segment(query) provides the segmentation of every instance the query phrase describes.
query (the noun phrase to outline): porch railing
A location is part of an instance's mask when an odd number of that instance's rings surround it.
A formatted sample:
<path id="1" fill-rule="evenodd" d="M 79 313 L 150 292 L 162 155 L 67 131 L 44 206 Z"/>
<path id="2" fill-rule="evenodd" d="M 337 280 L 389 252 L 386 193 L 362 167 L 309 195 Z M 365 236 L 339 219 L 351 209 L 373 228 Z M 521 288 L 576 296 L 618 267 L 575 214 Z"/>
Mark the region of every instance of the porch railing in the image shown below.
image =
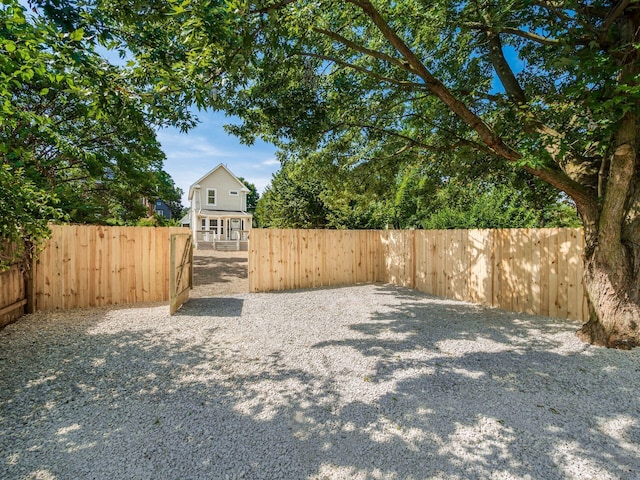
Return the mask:
<path id="1" fill-rule="evenodd" d="M 243 230 L 234 230 L 227 232 L 223 233 L 222 235 L 213 231 L 196 231 L 196 242 L 200 243 L 200 242 L 204 243 L 222 241 L 247 241 L 248 239 L 249 231 Z"/>

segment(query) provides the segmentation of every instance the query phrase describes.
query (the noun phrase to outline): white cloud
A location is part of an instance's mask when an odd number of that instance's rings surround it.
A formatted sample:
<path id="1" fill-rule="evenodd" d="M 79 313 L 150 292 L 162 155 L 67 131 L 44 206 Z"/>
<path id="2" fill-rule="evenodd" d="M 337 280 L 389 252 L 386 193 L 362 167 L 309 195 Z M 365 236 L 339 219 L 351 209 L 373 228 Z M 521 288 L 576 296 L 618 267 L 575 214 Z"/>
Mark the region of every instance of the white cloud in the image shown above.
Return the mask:
<path id="1" fill-rule="evenodd" d="M 213 158 L 230 158 L 234 156 L 233 152 L 222 149 L 211 143 L 207 138 L 197 135 L 182 134 L 171 132 L 165 133 L 161 130 L 158 134 L 158 138 L 168 158 L 174 161 L 179 160 L 208 161 Z"/>
<path id="2" fill-rule="evenodd" d="M 274 158 L 272 158 L 262 162 L 261 165 L 268 166 L 280 166 L 280 161 Z"/>
<path id="3" fill-rule="evenodd" d="M 264 191 L 271 181 L 271 178 L 254 178 L 252 182 L 255 185 L 258 192 L 261 196 L 264 192 Z"/>

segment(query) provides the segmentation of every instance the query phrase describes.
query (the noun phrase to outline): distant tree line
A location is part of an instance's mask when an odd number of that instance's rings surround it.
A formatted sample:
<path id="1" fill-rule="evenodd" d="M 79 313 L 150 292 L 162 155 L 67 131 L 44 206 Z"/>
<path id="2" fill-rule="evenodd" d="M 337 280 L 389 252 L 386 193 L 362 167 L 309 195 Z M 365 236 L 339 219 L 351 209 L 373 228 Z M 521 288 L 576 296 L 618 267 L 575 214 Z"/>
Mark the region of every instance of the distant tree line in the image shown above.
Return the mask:
<path id="1" fill-rule="evenodd" d="M 286 160 L 258 202 L 255 214 L 257 225 L 267 228 L 323 228 L 370 229 L 393 228 L 444 229 L 571 227 L 582 226 L 575 207 L 568 198 L 549 185 L 514 169 L 507 175 L 461 167 L 452 175 L 437 168 L 437 162 L 409 161 L 400 165 L 391 164 L 376 173 L 368 169 L 347 171 L 317 157 L 311 157 L 301 161 Z"/>

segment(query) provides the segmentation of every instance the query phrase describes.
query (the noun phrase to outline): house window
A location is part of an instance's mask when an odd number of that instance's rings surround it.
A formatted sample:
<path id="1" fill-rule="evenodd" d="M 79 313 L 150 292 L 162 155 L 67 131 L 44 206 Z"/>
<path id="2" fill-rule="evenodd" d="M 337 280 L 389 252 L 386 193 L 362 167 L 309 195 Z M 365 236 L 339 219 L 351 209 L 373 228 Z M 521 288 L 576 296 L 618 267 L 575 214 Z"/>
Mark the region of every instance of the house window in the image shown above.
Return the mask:
<path id="1" fill-rule="evenodd" d="M 209 229 L 217 233 L 217 219 L 211 219 L 209 222 Z"/>
<path id="2" fill-rule="evenodd" d="M 230 190 L 229 193 L 230 196 L 239 196 L 239 191 L 237 190 Z"/>
<path id="3" fill-rule="evenodd" d="M 201 219 L 201 230 L 206 230 L 206 219 L 202 218 L 204 219 Z"/>
<path id="4" fill-rule="evenodd" d="M 217 205 L 216 204 L 216 189 L 207 189 L 207 204 L 213 206 Z"/>
<path id="5" fill-rule="evenodd" d="M 164 211 L 160 209 L 161 210 L 156 209 L 155 211 L 159 216 L 164 217 L 165 215 L 164 216 Z"/>

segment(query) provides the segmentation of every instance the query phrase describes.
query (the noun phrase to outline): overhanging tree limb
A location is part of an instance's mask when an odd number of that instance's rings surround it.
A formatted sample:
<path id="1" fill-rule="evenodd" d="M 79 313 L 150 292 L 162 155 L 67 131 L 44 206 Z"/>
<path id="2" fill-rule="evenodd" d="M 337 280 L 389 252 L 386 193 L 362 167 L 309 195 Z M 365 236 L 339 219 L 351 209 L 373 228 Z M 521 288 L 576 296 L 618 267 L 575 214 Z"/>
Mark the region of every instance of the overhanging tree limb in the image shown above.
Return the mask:
<path id="1" fill-rule="evenodd" d="M 506 160 L 513 162 L 519 162 L 522 158 L 520 153 L 510 147 L 490 129 L 488 125 L 450 92 L 444 84 L 434 77 L 415 54 L 395 32 L 369 0 L 346 0 L 360 7 L 363 11 L 373 22 L 382 34 L 391 44 L 410 64 L 415 71 L 425 82 L 426 87 L 433 92 L 436 96 L 477 133 L 482 141 L 492 152 Z M 563 172 L 559 170 L 554 170 L 544 167 L 524 166 L 526 170 L 551 184 L 570 195 L 581 209 L 591 212 L 597 209 L 591 190 L 576 182 Z"/>
<path id="2" fill-rule="evenodd" d="M 600 29 L 603 34 L 606 34 L 615 21 L 622 16 L 626 8 L 630 6 L 632 2 L 631 0 L 621 0 L 617 2 L 614 8 L 612 8 L 604 19 L 603 23 Z"/>
<path id="3" fill-rule="evenodd" d="M 486 145 L 498 155 L 508 160 L 514 161 L 519 159 L 520 155 L 495 134 L 483 120 L 472 112 L 468 107 L 451 93 L 442 82 L 435 78 L 414 53 L 395 32 L 369 0 L 346 0 L 360 7 L 363 11 L 373 22 L 382 34 L 401 55 L 405 58 L 420 77 L 424 80 L 426 88 L 430 90 L 468 125 L 475 130 Z"/>
<path id="4" fill-rule="evenodd" d="M 344 45 L 353 50 L 371 57 L 387 62 L 411 73 L 416 73 L 407 62 L 404 62 L 398 59 L 384 53 L 364 47 L 334 32 L 325 29 L 314 27 L 313 30 L 334 40 Z"/>
<path id="5" fill-rule="evenodd" d="M 428 87 L 422 84 L 414 82 L 398 80 L 375 73 L 368 69 L 328 55 L 300 51 L 298 52 L 294 52 L 295 55 L 321 59 L 362 73 L 382 82 L 393 84 L 403 88 L 424 90 Z"/>
<path id="6" fill-rule="evenodd" d="M 511 27 L 492 27 L 479 22 L 465 22 L 463 26 L 480 31 L 496 33 L 496 34 L 503 33 L 515 35 L 542 45 L 551 46 L 556 46 L 561 44 L 560 40 L 539 35 L 535 33 L 521 30 Z"/>

